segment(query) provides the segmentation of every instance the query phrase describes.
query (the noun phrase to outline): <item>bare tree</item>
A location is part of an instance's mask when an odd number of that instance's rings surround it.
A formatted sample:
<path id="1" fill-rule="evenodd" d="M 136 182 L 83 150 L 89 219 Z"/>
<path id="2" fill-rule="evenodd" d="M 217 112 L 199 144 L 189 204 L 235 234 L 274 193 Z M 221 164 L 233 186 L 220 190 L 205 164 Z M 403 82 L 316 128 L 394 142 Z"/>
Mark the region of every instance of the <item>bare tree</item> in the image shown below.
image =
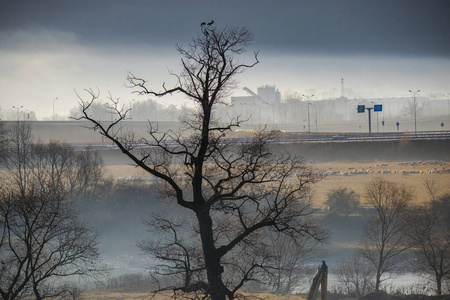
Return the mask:
<path id="1" fill-rule="evenodd" d="M 269 254 L 273 261 L 273 265 L 266 268 L 269 275 L 269 285 L 273 286 L 273 291 L 284 293 L 290 293 L 297 286 L 307 273 L 307 264 L 319 256 L 320 251 L 319 250 L 320 246 L 318 241 L 309 236 L 305 236 L 295 240 L 287 236 L 276 233 L 270 234 Z M 275 234 L 277 236 L 270 236 Z"/>
<path id="2" fill-rule="evenodd" d="M 401 256 L 407 248 L 406 240 L 404 216 L 408 205 L 411 201 L 413 197 L 413 192 L 411 188 L 403 185 L 399 185 L 385 180 L 381 178 L 376 178 L 370 184 L 366 186 L 366 196 L 367 202 L 375 209 L 376 214 L 369 222 L 366 229 L 365 239 L 361 244 L 361 254 L 370 261 L 375 270 L 375 290 L 379 291 L 382 280 L 382 275 L 392 270 L 402 261 Z"/>
<path id="3" fill-rule="evenodd" d="M 337 268 L 337 277 L 340 283 L 341 283 L 345 286 L 348 295 L 358 297 L 363 295 L 369 292 L 373 289 L 373 271 L 368 260 L 360 255 L 357 251 L 350 259 L 343 259 L 339 264 Z"/>
<path id="4" fill-rule="evenodd" d="M 0 161 L 1 163 L 6 156 L 7 146 L 7 134 L 5 122 L 0 120 Z"/>
<path id="5" fill-rule="evenodd" d="M 415 267 L 415 271 L 420 272 L 424 272 L 432 276 L 436 285 L 435 291 L 437 295 L 441 295 L 443 291 L 443 283 L 449 279 L 450 271 L 450 218 L 448 214 L 450 210 L 450 195 L 444 195 L 439 199 L 431 202 L 423 207 L 416 207 L 410 210 L 406 219 L 408 224 L 405 228 L 409 238 L 410 247 L 415 255 L 411 262 Z"/>
<path id="6" fill-rule="evenodd" d="M 81 203 L 83 208 L 88 209 L 91 201 L 93 198 L 98 197 L 101 192 L 101 188 L 104 184 L 106 180 L 105 177 L 105 172 L 103 166 L 103 161 L 98 151 L 93 150 L 90 146 L 82 151 L 74 152 L 73 168 L 67 174 L 70 197 Z"/>
<path id="7" fill-rule="evenodd" d="M 193 101 L 195 106 L 195 113 L 182 119 L 183 130 L 179 132 L 171 131 L 161 133 L 151 124 L 149 130 L 150 140 L 142 138 L 139 142 L 152 147 L 134 148 L 135 141 L 120 138 L 114 128 L 121 126 L 120 121 L 126 118 L 127 110 L 111 97 L 110 109 L 116 113 L 116 120 L 106 126 L 90 116 L 89 109 L 98 98 L 98 93 L 88 90 L 91 100 L 85 101 L 80 97 L 83 115 L 79 118 L 91 121 L 95 130 L 112 141 L 140 168 L 159 179 L 166 188 L 166 196 L 173 198 L 179 206 L 192 212 L 196 219 L 195 228 L 198 232 L 202 251 L 201 263 L 204 267 L 204 273 L 195 281 L 183 281 L 190 284 L 180 288 L 187 292 L 200 292 L 214 300 L 234 299 L 238 290 L 250 279 L 255 269 L 262 268 L 259 261 L 251 262 L 237 275 L 225 278 L 227 270 L 235 266 L 233 260 L 238 258 L 236 254 L 251 248 L 254 241 L 259 241 L 258 235 L 264 230 L 278 231 L 295 239 L 308 234 L 319 240 L 324 238 L 312 215 L 314 211 L 311 204 L 306 198 L 308 186 L 318 179 L 305 165 L 301 158 L 274 154 L 270 149 L 270 141 L 276 138 L 272 133 L 258 132 L 253 139 L 244 142 L 225 138 L 228 132 L 240 124 L 239 118 L 226 121 L 215 119 L 214 108 L 224 102 L 225 98 L 235 84 L 235 76 L 258 63 L 257 52 L 254 56 L 255 61 L 250 64 L 240 63 L 236 57 L 245 53 L 245 48 L 253 38 L 246 28 L 228 27 L 222 30 L 210 25 L 204 24 L 200 36 L 187 46 L 178 45 L 177 49 L 182 56 L 182 71 L 178 74 L 171 73 L 178 79 L 174 88 L 163 87 L 161 93 L 149 88 L 146 81 L 129 73 L 128 78 L 129 86 L 142 95 L 166 96 L 175 93 L 181 93 Z"/>
<path id="8" fill-rule="evenodd" d="M 2 175 L 5 180 L 0 188 L 0 257 L 2 264 L 0 273 L 0 294 L 3 299 L 14 299 L 33 294 L 38 299 L 49 297 L 60 297 L 70 294 L 75 297 L 79 291 L 63 279 L 73 276 L 96 276 L 101 270 L 98 266 L 99 259 L 97 233 L 90 227 L 79 219 L 79 214 L 70 198 L 71 194 L 70 174 L 77 173 L 76 156 L 69 146 L 54 144 L 32 144 L 31 139 L 31 128 L 19 124 L 12 128 L 10 150 L 4 162 L 5 170 Z"/>
<path id="9" fill-rule="evenodd" d="M 36 299 L 66 295 L 72 292 L 61 279 L 76 275 L 81 276 L 92 276 L 98 274 L 99 270 L 97 265 L 99 258 L 97 236 L 94 230 L 78 219 L 77 213 L 64 196 L 55 191 L 45 192 L 39 188 L 31 187 L 24 195 L 16 192 L 2 190 L 0 206 L 0 228 L 1 232 L 0 255 L 2 265 L 0 271 L 1 278 L 0 287 L 0 294 L 3 299 L 17 299 L 31 293 L 35 295 Z"/>
<path id="10" fill-rule="evenodd" d="M 32 130 L 31 123 L 27 122 L 18 122 L 7 129 L 7 150 L 5 158 L 2 162 L 4 168 L 8 170 L 8 175 L 5 179 L 9 184 L 18 188 L 23 193 L 25 193 L 28 177 L 30 176 L 29 159 L 30 149 L 33 144 Z"/>
<path id="11" fill-rule="evenodd" d="M 205 267 L 202 259 L 200 242 L 197 230 L 192 230 L 191 225 L 185 216 L 171 221 L 169 218 L 154 214 L 149 220 L 145 221 L 148 230 L 151 234 L 151 239 L 147 239 L 139 242 L 138 246 L 142 252 L 149 254 L 156 259 L 150 268 L 154 284 L 158 286 L 157 291 L 173 291 L 174 295 L 190 292 L 195 294 L 200 293 L 201 295 L 203 287 L 199 286 L 205 281 L 204 274 Z"/>
<path id="12" fill-rule="evenodd" d="M 424 112 L 426 104 L 422 101 L 421 103 L 419 100 L 419 98 L 417 99 L 415 104 L 413 100 L 408 100 L 404 105 L 404 110 L 405 116 L 412 116 L 412 118 L 415 114 L 418 115 L 422 114 Z"/>
<path id="13" fill-rule="evenodd" d="M 74 151 L 73 147 L 65 143 L 51 142 L 46 144 L 38 143 L 34 143 L 31 124 L 27 122 L 19 122 L 7 129 L 7 151 L 5 159 L 2 160 L 2 165 L 9 175 L 4 178 L 11 186 L 17 187 L 21 191 L 25 193 L 30 182 L 40 185 L 42 189 L 50 188 L 55 189 L 61 189 L 68 193 L 68 197 L 74 199 L 83 197 L 87 198 L 89 193 L 94 193 L 104 176 L 103 162 L 98 153 L 87 147 L 84 151 Z"/>
<path id="14" fill-rule="evenodd" d="M 445 195 L 441 194 L 438 186 L 435 179 L 425 178 L 423 180 L 423 184 L 430 197 L 430 200 L 434 202 L 434 203 L 438 203 L 439 202 L 435 202 L 442 196 L 444 196 Z"/>

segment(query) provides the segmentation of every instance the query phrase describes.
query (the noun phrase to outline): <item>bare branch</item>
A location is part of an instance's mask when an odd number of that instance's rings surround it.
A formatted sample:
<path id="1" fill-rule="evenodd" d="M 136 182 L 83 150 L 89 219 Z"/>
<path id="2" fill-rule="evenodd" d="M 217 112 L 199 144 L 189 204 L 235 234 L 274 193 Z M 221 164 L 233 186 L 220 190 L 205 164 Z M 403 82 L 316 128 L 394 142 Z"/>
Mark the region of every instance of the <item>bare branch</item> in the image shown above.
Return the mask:
<path id="1" fill-rule="evenodd" d="M 146 225 L 157 228 L 164 239 L 140 243 L 141 249 L 152 254 L 159 262 L 152 270 L 159 276 L 166 275 L 177 279 L 178 284 L 161 285 L 160 291 L 167 291 L 170 287 L 175 295 L 193 293 L 194 297 L 208 297 L 214 300 L 236 297 L 237 291 L 248 281 L 262 279 L 256 277 L 271 264 L 265 250 L 266 244 L 259 237 L 264 232 L 276 232 L 296 240 L 306 236 L 320 242 L 327 237 L 315 219 L 309 197 L 309 186 L 320 180 L 304 164 L 303 159 L 273 153 L 269 145 L 276 137 L 273 132 L 259 131 L 252 140 L 232 140 L 227 137 L 228 133 L 243 122 L 239 118 L 223 121 L 215 118 L 215 107 L 223 102 L 236 83 L 236 76 L 259 63 L 258 52 L 254 52 L 249 64 L 238 60 L 254 37 L 247 28 L 228 27 L 219 29 L 210 22 L 201 25 L 201 33 L 190 44 L 175 46 L 181 56 L 181 71 L 177 73 L 168 72 L 177 79 L 173 88 L 166 88 L 164 83 L 160 91 L 154 90 L 147 81 L 128 72 L 126 85 L 140 95 L 151 95 L 159 97 L 180 93 L 192 101 L 195 107 L 182 121 L 183 126 L 179 132 L 171 131 L 159 132 L 157 124 L 149 123 L 148 138 L 140 138 L 139 142 L 143 147 L 131 146 L 132 142 L 124 143 L 113 132 L 114 126 L 124 119 L 117 109 L 118 102 L 109 97 L 118 119 L 108 125 L 93 119 L 88 113 L 89 105 L 99 97 L 89 89 L 90 101 L 81 101 L 82 115 L 79 119 L 90 121 L 101 134 L 110 140 L 141 169 L 163 181 L 164 196 L 175 199 L 179 205 L 192 211 L 196 221 L 190 229 L 190 235 L 176 222 L 167 218 L 160 218 Z M 244 256 L 248 249 L 258 254 L 258 259 L 249 259 L 245 266 L 234 263 L 229 256 L 238 255 Z M 230 275 L 234 269 L 241 278 L 225 278 L 228 271 Z"/>

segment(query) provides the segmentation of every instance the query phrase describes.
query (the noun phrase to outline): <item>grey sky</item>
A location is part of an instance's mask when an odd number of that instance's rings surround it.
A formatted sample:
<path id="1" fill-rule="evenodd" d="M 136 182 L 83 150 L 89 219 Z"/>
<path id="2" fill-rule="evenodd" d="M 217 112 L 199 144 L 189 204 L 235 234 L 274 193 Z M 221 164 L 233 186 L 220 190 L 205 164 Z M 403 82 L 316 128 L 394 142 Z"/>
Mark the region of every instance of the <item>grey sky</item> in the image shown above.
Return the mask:
<path id="1" fill-rule="evenodd" d="M 450 0 L 390 0 L 268 1 L 260 0 L 202 1 L 198 0 L 124 1 L 105 0 L 87 1 L 0 1 L 0 86 L 3 92 L 0 96 L 0 106 L 4 112 L 14 104 L 27 106 L 38 113 L 39 118 L 51 116 L 49 109 L 52 99 L 58 97 L 57 108 L 59 114 L 66 114 L 68 109 L 76 105 L 74 89 L 78 91 L 88 87 L 98 87 L 103 93 L 110 91 L 128 101 L 133 98 L 129 90 L 123 89 L 122 84 L 128 70 L 149 79 L 157 87 L 164 81 L 169 81 L 167 69 L 178 70 L 179 58 L 173 47 L 178 42 L 187 43 L 199 33 L 200 23 L 213 19 L 219 27 L 231 25 L 248 27 L 256 37 L 249 50 L 260 50 L 261 64 L 241 76 L 241 84 L 255 90 L 257 85 L 276 84 L 282 93 L 314 91 L 323 97 L 337 96 L 341 77 L 345 78 L 346 86 L 354 91 L 348 96 L 361 97 L 407 94 L 407 89 L 421 89 L 427 92 L 450 93 Z"/>

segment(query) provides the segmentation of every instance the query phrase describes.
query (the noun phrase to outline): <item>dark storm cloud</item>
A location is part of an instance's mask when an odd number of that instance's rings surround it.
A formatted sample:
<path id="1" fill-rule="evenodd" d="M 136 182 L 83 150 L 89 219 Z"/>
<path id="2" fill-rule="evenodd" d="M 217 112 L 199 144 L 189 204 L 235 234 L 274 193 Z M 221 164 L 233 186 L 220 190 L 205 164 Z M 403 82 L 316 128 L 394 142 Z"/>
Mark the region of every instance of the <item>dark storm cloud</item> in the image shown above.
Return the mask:
<path id="1" fill-rule="evenodd" d="M 394 0 L 290 1 L 237 0 L 227 1 L 140 1 L 136 0 L 126 1 L 99 0 L 95 1 L 54 1 L 3 1 L 0 5 L 0 30 L 55 30 L 73 33 L 82 44 L 116 45 L 121 44 L 172 45 L 178 42 L 188 42 L 199 27 L 200 22 L 215 19 L 219 26 L 228 25 L 247 26 L 255 33 L 255 46 L 260 50 L 285 53 L 350 54 L 365 54 L 450 57 L 450 1 L 442 0 Z"/>

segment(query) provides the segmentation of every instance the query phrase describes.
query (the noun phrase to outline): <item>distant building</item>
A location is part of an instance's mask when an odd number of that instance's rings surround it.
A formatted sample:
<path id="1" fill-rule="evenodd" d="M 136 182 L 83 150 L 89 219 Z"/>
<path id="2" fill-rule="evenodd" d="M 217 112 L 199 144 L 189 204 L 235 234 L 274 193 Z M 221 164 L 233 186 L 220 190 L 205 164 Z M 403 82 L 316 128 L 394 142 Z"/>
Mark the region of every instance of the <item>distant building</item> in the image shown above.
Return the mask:
<path id="1" fill-rule="evenodd" d="M 278 120 L 280 122 L 280 117 L 275 113 L 280 111 L 281 99 L 281 94 L 274 85 L 265 85 L 257 88 L 257 93 L 255 93 L 251 90 L 245 87 L 244 89 L 250 96 L 231 97 L 231 105 L 234 115 L 244 119 L 248 119 L 252 123 L 264 124 L 273 123 Z"/>
<path id="2" fill-rule="evenodd" d="M 257 95 L 263 99 L 270 104 L 280 105 L 281 101 L 281 93 L 277 90 L 275 86 L 268 85 L 264 85 L 257 88 Z"/>

